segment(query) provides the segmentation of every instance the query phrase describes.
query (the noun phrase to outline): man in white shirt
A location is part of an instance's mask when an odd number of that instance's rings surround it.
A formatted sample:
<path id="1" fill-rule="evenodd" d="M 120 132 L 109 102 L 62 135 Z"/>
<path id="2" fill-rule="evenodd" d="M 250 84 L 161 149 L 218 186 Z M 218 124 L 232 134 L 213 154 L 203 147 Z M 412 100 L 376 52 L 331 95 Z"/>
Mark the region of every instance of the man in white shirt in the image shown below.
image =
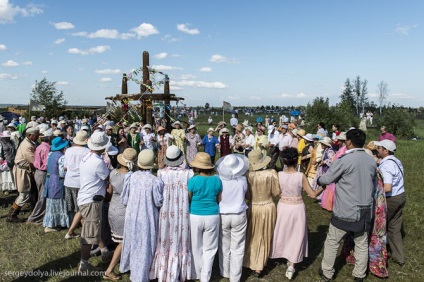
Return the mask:
<path id="1" fill-rule="evenodd" d="M 255 137 L 252 133 L 253 128 L 249 126 L 245 128 L 245 142 L 244 146 L 245 150 L 245 156 L 247 157 L 249 153 L 253 150 L 255 143 Z"/>
<path id="2" fill-rule="evenodd" d="M 236 115 L 232 114 L 232 119 L 231 117 L 230 122 L 232 133 L 233 137 L 235 133 L 235 128 L 238 124 L 238 119 L 234 116 Z"/>
<path id="3" fill-rule="evenodd" d="M 387 236 L 391 251 L 391 257 L 398 265 L 403 266 L 405 262 L 402 237 L 401 233 L 402 223 L 403 223 L 402 214 L 406 201 L 404 182 L 404 169 L 402 163 L 393 155 L 396 150 L 396 146 L 393 141 L 385 139 L 385 140 L 373 143 L 377 146 L 378 156 L 383 159 L 380 161 L 379 168 L 382 173 L 385 193 L 386 191 L 387 213 Z"/>
<path id="4" fill-rule="evenodd" d="M 95 269 L 88 263 L 90 256 L 91 245 L 98 244 L 101 250 L 103 260 L 110 256 L 111 252 L 107 248 L 101 238 L 102 215 L 103 203 L 107 188 L 109 173 L 110 172 L 106 164 L 103 160 L 101 156 L 110 141 L 104 132 L 95 131 L 89 139 L 87 144 L 91 152 L 83 157 L 80 164 L 80 188 L 77 200 L 79 209 L 83 220 L 83 224 L 81 232 L 81 259 L 78 272 L 89 272 Z"/>
<path id="5" fill-rule="evenodd" d="M 279 152 L 279 156 L 281 167 L 282 170 L 284 166 L 284 163 L 282 155 L 281 155 L 283 150 L 290 147 L 290 145 L 292 141 L 292 136 L 286 132 L 288 132 L 288 126 L 286 125 L 282 125 L 279 129 L 280 131 L 278 143 Z"/>

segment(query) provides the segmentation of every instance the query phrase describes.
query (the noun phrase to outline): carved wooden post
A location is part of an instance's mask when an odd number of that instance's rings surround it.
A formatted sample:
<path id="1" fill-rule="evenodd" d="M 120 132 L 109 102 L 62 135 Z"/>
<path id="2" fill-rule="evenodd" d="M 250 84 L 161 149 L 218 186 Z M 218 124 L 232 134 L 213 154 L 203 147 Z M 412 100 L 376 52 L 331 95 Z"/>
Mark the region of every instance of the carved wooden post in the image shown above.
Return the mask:
<path id="1" fill-rule="evenodd" d="M 171 132 L 172 128 L 171 129 L 170 114 L 170 90 L 169 79 L 168 75 L 165 75 L 164 92 L 164 98 L 165 112 L 166 124 L 166 128 L 167 132 Z"/>
<path id="2" fill-rule="evenodd" d="M 141 85 L 140 90 L 142 94 L 146 92 L 148 87 L 144 86 L 147 85 L 147 81 L 149 80 L 149 72 L 148 68 L 149 64 L 149 53 L 146 51 L 144 51 L 143 54 L 142 59 L 143 57 L 143 65 L 142 69 L 143 77 L 143 83 L 144 85 Z M 146 100 L 142 98 L 142 117 L 146 122 L 147 114 L 147 104 Z"/>
<path id="3" fill-rule="evenodd" d="M 152 98 L 150 99 L 145 99 L 147 107 L 146 110 L 146 115 L 145 120 L 146 118 L 146 125 L 147 123 L 149 124 L 153 126 L 152 120 L 153 122 L 152 114 L 153 110 L 150 106 L 151 103 L 153 106 L 153 102 L 151 101 L 148 102 L 148 100 L 153 100 Z M 150 85 L 148 86 L 152 87 L 152 82 L 149 80 L 147 80 L 146 83 L 146 85 Z M 152 92 L 150 91 L 148 90 L 148 92 Z"/>
<path id="4" fill-rule="evenodd" d="M 128 94 L 128 88 L 127 83 L 128 79 L 125 72 L 124 74 L 123 72 L 122 84 L 121 89 L 121 93 L 124 94 Z"/>

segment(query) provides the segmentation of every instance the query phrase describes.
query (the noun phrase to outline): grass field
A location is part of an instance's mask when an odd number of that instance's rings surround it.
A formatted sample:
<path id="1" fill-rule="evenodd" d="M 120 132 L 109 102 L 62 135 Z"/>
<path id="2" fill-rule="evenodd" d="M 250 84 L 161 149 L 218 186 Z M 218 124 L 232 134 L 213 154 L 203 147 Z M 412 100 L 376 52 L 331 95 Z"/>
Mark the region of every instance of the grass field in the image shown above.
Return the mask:
<path id="1" fill-rule="evenodd" d="M 65 231 L 45 234 L 43 228 L 25 224 L 7 224 L 5 218 L 11 203 L 15 200 L 16 194 L 12 194 L 6 197 L 1 196 L 0 200 L 2 204 L 9 203 L 8 209 L 2 206 L 0 210 L 0 281 L 101 281 L 101 276 L 79 277 L 75 275 L 80 256 L 80 247 L 79 240 L 64 240 Z M 389 262 L 389 273 L 391 281 L 424 281 L 424 268 L 423 244 L 424 224 L 423 220 L 424 208 L 422 201 L 424 197 L 424 190 L 419 178 L 424 171 L 421 167 L 424 156 L 424 144 L 422 139 L 416 141 L 408 140 L 401 140 L 397 142 L 398 150 L 396 155 L 403 163 L 405 170 L 405 175 L 407 202 L 404 212 L 404 239 L 406 263 L 402 268 Z M 296 267 L 296 274 L 295 281 L 320 281 L 317 271 L 322 259 L 324 242 L 328 228 L 330 213 L 324 210 L 312 199 L 305 197 L 309 229 L 309 257 Z M 285 281 L 285 266 L 281 262 L 271 261 L 262 278 L 250 276 L 249 271 L 245 269 L 243 273 L 242 281 Z M 345 264 L 340 257 L 336 261 L 336 274 L 335 281 L 353 281 L 351 274 L 353 267 Z M 424 138 L 424 121 L 420 120 L 417 124 L 415 131 L 419 137 Z M 207 117 L 202 117 L 199 121 L 199 134 L 204 135 L 208 126 L 205 122 Z M 30 272 L 47 275 L 43 277 L 16 277 L 17 274 L 32 274 Z M 221 281 L 218 271 L 217 265 L 215 265 L 212 281 Z M 100 265 L 100 257 L 89 260 L 93 265 Z M 378 281 L 382 280 L 370 275 L 366 279 L 370 281 Z M 373 138 L 377 137 L 378 131 L 367 133 Z M 123 275 L 123 281 L 129 281 L 129 274 Z M 20 216 L 25 218 L 29 216 L 28 212 Z M 219 117 L 213 118 L 216 122 Z M 227 124 L 230 119 L 226 117 Z M 255 119 L 251 116 L 251 122 Z M 244 116 L 239 120 L 243 121 Z"/>

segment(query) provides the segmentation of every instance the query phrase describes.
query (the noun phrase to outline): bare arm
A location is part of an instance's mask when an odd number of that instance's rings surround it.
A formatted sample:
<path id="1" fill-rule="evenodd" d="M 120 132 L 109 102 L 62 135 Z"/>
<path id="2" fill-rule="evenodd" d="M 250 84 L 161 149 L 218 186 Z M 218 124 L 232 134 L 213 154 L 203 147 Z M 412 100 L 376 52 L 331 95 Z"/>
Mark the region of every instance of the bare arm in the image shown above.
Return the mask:
<path id="1" fill-rule="evenodd" d="M 385 193 L 391 192 L 392 190 L 392 184 L 384 184 L 384 189 Z"/>
<path id="2" fill-rule="evenodd" d="M 222 192 L 220 192 L 217 196 L 217 202 L 218 204 L 221 200 L 222 196 Z"/>
<path id="3" fill-rule="evenodd" d="M 188 192 L 189 202 L 191 202 L 192 198 L 192 192 Z"/>
<path id="4" fill-rule="evenodd" d="M 322 188 L 317 189 L 319 190 L 313 190 L 310 185 L 305 175 L 304 174 L 302 178 L 302 182 L 303 190 L 312 198 L 316 198 L 324 189 Z"/>

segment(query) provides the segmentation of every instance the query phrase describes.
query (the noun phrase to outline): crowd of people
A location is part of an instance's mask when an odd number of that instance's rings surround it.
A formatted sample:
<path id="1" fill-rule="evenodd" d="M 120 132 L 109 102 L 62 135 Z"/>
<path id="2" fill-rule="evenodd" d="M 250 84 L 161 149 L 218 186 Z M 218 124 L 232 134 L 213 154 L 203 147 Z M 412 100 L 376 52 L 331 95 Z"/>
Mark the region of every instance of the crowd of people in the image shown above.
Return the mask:
<path id="1" fill-rule="evenodd" d="M 0 137 L 0 184 L 3 191 L 19 191 L 9 212 L 6 222 L 17 223 L 25 221 L 18 216 L 24 204 L 31 204 L 31 213 L 26 223 L 44 227 L 46 233 L 67 229 L 65 239 L 79 238 L 81 243 L 81 257 L 78 268 L 80 272 L 96 270 L 89 262 L 90 257 L 100 253 L 103 263 L 110 263 L 102 278 L 113 281 L 121 278 L 114 270 L 118 263 L 120 273 L 130 272 L 131 281 L 147 281 L 154 279 L 161 281 L 210 280 L 215 255 L 218 254 L 220 275 L 232 281 L 240 281 L 243 267 L 250 269 L 254 276 L 261 276 L 269 259 L 287 259 L 286 277 L 290 280 L 295 276 L 295 266 L 308 256 L 308 229 L 302 191 L 319 202 L 322 208 L 332 213 L 319 274 L 325 281 L 330 281 L 335 273 L 334 264 L 340 242 L 344 241 L 342 253 L 348 262 L 356 265 L 353 271 L 354 281 L 362 281 L 369 271 L 380 278 L 388 277 L 387 264 L 389 244 L 392 258 L 399 266 L 405 263 L 401 233 L 403 208 L 406 203 L 402 163 L 395 157 L 396 145 L 394 137 L 383 126 L 379 140 L 366 144 L 366 136 L 363 130 L 352 128 L 342 132 L 337 124 L 332 125 L 331 138 L 324 123 L 317 124 L 317 133 L 308 133 L 296 123 L 280 123 L 272 119 L 252 125 L 246 120 L 241 124 L 233 115 L 228 129 L 224 120 L 208 130 L 201 138 L 194 123 L 186 129 L 178 120 L 172 123 L 172 131 L 168 133 L 163 126 L 154 127 L 143 122 L 128 124 L 104 119 L 92 124 L 86 119 L 46 118 L 33 116 L 28 124 L 23 118 L 9 123 L 2 121 L 2 131 Z M 80 235 L 74 231 L 81 225 Z"/>

